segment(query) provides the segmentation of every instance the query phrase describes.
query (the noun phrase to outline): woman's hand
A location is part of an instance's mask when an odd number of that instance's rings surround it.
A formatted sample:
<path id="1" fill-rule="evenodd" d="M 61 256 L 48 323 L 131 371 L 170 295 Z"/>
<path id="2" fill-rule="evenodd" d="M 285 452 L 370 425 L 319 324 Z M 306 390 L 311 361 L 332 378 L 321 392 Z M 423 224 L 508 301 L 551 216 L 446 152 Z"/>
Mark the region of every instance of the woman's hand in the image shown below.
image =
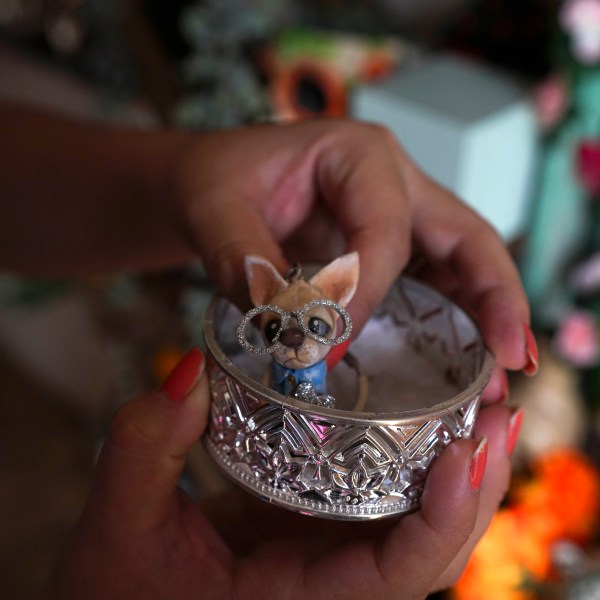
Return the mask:
<path id="1" fill-rule="evenodd" d="M 79 123 L 19 107 L 0 105 L 0 191 L 7 200 L 0 205 L 0 265 L 4 270 L 45 275 L 168 266 L 201 257 L 220 292 L 241 303 L 247 294 L 242 261 L 246 254 L 262 255 L 284 271 L 290 260 L 327 260 L 343 251 L 358 250 L 361 264 L 360 286 L 349 308 L 358 331 L 397 277 L 410 263 L 424 265 L 419 274 L 459 301 L 476 319 L 499 366 L 485 395 L 499 401 L 508 392 L 503 368 L 522 369 L 531 375 L 537 368 L 537 353 L 529 325 L 529 310 L 514 264 L 495 231 L 445 189 L 426 178 L 384 128 L 354 122 L 326 120 L 207 133 L 167 131 L 143 132 Z M 244 500 L 239 510 L 211 511 L 212 521 L 176 488 L 187 452 L 206 426 L 208 399 L 207 383 L 194 352 L 163 390 L 131 402 L 118 413 L 104 447 L 87 509 L 61 564 L 55 590 L 61 598 L 237 597 L 314 598 L 346 597 L 419 598 L 453 580 L 497 507 L 507 485 L 510 465 L 505 451 L 510 412 L 499 404 L 481 411 L 475 437 L 488 436 L 488 471 L 477 488 L 477 442 L 462 440 L 451 444 L 434 464 L 426 486 L 421 511 L 400 519 L 353 525 L 312 520 Z"/>
<path id="2" fill-rule="evenodd" d="M 254 499 L 242 492 L 214 500 L 204 513 L 177 485 L 189 449 L 206 427 L 209 395 L 202 354 L 192 349 L 160 390 L 128 403 L 116 415 L 104 444 L 88 504 L 63 556 L 52 585 L 51 596 L 63 599 L 91 599 L 210 598 L 263 599 L 397 598 L 405 600 L 424 598 L 429 592 L 450 585 L 460 573 L 467 558 L 503 497 L 509 478 L 509 410 L 498 405 L 482 410 L 475 433 L 477 441 L 461 440 L 450 445 L 434 463 L 424 490 L 421 510 L 401 518 L 391 518 L 372 523 L 343 523 L 296 515 Z M 484 473 L 486 447 L 488 466 Z"/>
<path id="3" fill-rule="evenodd" d="M 0 205 L 0 269 L 45 275 L 170 266 L 201 257 L 220 292 L 241 303 L 247 295 L 242 258 L 248 254 L 262 255 L 283 271 L 291 260 L 327 260 L 344 251 L 359 251 L 361 272 L 358 291 L 349 308 L 358 331 L 399 274 L 410 264 L 426 265 L 419 274 L 461 302 L 477 318 L 486 342 L 501 367 L 534 372 L 538 363 L 535 344 L 530 332 L 528 307 L 514 264 L 496 232 L 464 204 L 425 176 L 414 164 L 390 133 L 380 127 L 352 121 L 322 120 L 286 125 L 264 125 L 216 132 L 142 131 L 89 124 L 0 103 L 0 192 L 7 200 Z M 497 375 L 491 385 L 501 394 L 501 378 Z"/>
<path id="4" fill-rule="evenodd" d="M 283 271 L 289 266 L 287 260 L 328 260 L 343 251 L 358 250 L 360 257 L 360 284 L 350 309 L 358 331 L 412 257 L 425 265 L 419 274 L 455 298 L 477 318 L 487 344 L 501 367 L 535 372 L 537 361 L 536 347 L 529 331 L 529 309 L 515 266 L 498 234 L 466 205 L 421 173 L 388 131 L 376 126 L 347 121 L 323 120 L 286 125 L 267 125 L 191 136 L 179 147 L 173 179 L 181 222 L 204 261 L 211 278 L 225 295 L 240 301 L 247 296 L 242 257 L 250 253 L 264 256 Z"/>

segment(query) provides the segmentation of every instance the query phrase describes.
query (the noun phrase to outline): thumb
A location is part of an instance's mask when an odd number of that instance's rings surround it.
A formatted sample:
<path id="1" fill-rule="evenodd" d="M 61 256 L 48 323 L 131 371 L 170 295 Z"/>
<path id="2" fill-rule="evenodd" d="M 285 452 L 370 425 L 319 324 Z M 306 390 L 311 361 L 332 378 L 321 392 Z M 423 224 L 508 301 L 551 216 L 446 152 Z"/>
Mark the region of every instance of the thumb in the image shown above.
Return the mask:
<path id="1" fill-rule="evenodd" d="M 458 440 L 449 445 L 434 462 L 425 485 L 420 510 L 392 521 L 381 521 L 381 526 L 385 531 L 383 537 L 377 536 L 371 540 L 339 547 L 333 552 L 310 563 L 303 579 L 308 583 L 306 596 L 323 597 L 323 581 L 328 581 L 340 597 L 405 598 L 423 598 L 430 593 L 440 575 L 452 561 L 472 532 L 476 519 L 479 503 L 479 487 L 485 466 L 487 442 L 484 437 L 479 444 L 472 440 Z M 356 568 L 360 561 L 365 562 L 367 556 L 374 567 L 371 571 L 376 577 L 366 577 L 364 568 Z"/>
<path id="2" fill-rule="evenodd" d="M 478 444 L 471 440 L 460 440 L 450 444 L 433 464 L 423 492 L 422 505 L 419 511 L 401 519 L 382 544 L 380 555 L 380 569 L 388 581 L 397 580 L 398 585 L 403 585 L 407 593 L 406 597 L 421 597 L 430 592 L 433 583 L 452 561 L 470 535 L 475 524 L 479 505 L 479 488 L 485 468 L 487 453 L 487 439 L 483 438 Z"/>
<path id="3" fill-rule="evenodd" d="M 177 484 L 185 463 L 187 453 L 206 427 L 209 402 L 208 384 L 204 373 L 205 361 L 199 349 L 193 348 L 183 358 L 160 389 L 129 402 L 118 411 L 113 419 L 99 459 L 88 506 L 88 513 L 99 519 L 104 533 L 126 540 L 132 535 L 148 532 L 162 522 L 174 507 Z"/>

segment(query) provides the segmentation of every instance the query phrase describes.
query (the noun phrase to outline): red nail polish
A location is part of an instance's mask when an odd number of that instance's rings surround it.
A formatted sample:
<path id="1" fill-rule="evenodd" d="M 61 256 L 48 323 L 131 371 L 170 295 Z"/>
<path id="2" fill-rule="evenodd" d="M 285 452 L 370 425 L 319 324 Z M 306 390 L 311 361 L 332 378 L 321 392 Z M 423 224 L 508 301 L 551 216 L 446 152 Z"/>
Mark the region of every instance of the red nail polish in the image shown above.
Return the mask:
<path id="1" fill-rule="evenodd" d="M 524 327 L 526 343 L 526 353 L 528 361 L 526 365 L 523 369 L 524 373 L 529 376 L 533 376 L 537 373 L 539 366 L 539 360 L 537 344 L 534 336 L 529 326 L 525 325 Z"/>
<path id="2" fill-rule="evenodd" d="M 327 371 L 331 371 L 345 355 L 352 340 L 349 339 L 344 342 L 338 345 L 333 347 L 329 352 L 326 358 Z"/>
<path id="3" fill-rule="evenodd" d="M 474 492 L 478 491 L 484 474 L 487 460 L 488 446 L 487 438 L 484 436 L 479 443 L 473 455 L 470 468 L 469 478 L 471 487 Z"/>
<path id="4" fill-rule="evenodd" d="M 509 457 L 514 450 L 518 439 L 522 423 L 523 415 L 523 409 L 517 409 L 511 416 L 509 421 L 507 433 L 506 444 L 506 451 Z"/>
<path id="5" fill-rule="evenodd" d="M 161 387 L 161 389 L 168 397 L 172 402 L 181 403 L 190 392 L 200 375 L 204 365 L 204 359 L 203 355 L 199 349 L 195 347 L 188 351 L 168 377 Z"/>

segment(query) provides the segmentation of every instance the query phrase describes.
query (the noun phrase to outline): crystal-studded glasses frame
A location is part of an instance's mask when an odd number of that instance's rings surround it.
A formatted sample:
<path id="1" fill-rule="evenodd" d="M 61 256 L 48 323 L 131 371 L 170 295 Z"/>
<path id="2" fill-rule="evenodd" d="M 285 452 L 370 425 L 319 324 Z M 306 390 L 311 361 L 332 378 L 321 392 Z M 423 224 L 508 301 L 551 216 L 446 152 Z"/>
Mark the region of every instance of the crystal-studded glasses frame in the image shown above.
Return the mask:
<path id="1" fill-rule="evenodd" d="M 317 299 L 306 304 L 295 311 L 286 311 L 274 305 L 261 305 L 250 310 L 246 313 L 237 328 L 237 335 L 239 343 L 248 351 L 258 354 L 272 353 L 282 346 L 278 339 L 292 317 L 296 319 L 299 328 L 304 335 L 324 345 L 331 346 L 339 345 L 347 340 L 352 332 L 352 322 L 349 313 L 340 305 L 331 300 L 323 299 Z M 326 307 L 332 309 L 341 317 L 343 324 L 343 329 L 340 336 L 333 338 L 327 338 L 318 335 L 311 331 L 305 321 L 308 312 L 317 307 Z M 257 316 L 266 312 L 270 312 L 279 316 L 281 320 L 280 326 L 270 346 L 259 347 L 250 343 L 246 336 L 246 329 L 250 321 Z"/>

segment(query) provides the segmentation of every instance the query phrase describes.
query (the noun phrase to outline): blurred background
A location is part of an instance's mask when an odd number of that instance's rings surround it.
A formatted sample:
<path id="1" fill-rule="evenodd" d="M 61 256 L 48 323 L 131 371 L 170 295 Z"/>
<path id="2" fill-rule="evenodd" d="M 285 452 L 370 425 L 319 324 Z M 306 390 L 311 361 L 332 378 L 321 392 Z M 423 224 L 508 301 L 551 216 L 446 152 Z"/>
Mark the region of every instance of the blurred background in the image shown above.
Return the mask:
<path id="1" fill-rule="evenodd" d="M 146 128 L 168 124 L 188 128 L 222 128 L 258 122 L 344 115 L 385 124 L 429 174 L 456 192 L 497 227 L 518 262 L 532 306 L 541 359 L 540 373 L 533 380 L 511 374 L 511 402 L 526 406 L 522 434 L 515 455 L 515 477 L 508 496 L 456 587 L 440 597 L 464 599 L 591 599 L 600 597 L 599 493 L 600 433 L 600 0 L 269 0 L 0 0 L 0 98 L 24 102 L 89 119 Z M 0 538 L 0 597 L 30 598 L 42 587 L 85 500 L 96 454 L 112 412 L 126 399 L 161 382 L 188 346 L 201 341 L 201 317 L 212 291 L 200 265 L 181 271 L 116 274 L 82 280 L 26 280 L 8 275 L 0 277 Z M 210 494 L 224 486 L 198 447 L 190 458 L 186 483 L 198 494 Z"/>

